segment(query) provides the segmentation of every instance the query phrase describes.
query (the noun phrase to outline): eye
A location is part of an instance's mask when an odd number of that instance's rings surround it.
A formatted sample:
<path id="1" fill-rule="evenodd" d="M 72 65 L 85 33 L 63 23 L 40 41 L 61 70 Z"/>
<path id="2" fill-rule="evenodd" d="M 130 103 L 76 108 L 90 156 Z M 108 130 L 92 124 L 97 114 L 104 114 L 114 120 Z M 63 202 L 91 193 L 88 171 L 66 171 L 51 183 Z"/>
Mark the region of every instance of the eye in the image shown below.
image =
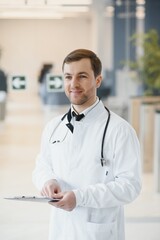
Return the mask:
<path id="1" fill-rule="evenodd" d="M 63 78 L 65 78 L 65 80 L 71 80 L 72 78 L 72 76 L 71 75 L 67 75 Z"/>
<path id="2" fill-rule="evenodd" d="M 79 75 L 80 80 L 81 79 L 86 78 L 88 77 L 84 74 L 83 74 Z"/>

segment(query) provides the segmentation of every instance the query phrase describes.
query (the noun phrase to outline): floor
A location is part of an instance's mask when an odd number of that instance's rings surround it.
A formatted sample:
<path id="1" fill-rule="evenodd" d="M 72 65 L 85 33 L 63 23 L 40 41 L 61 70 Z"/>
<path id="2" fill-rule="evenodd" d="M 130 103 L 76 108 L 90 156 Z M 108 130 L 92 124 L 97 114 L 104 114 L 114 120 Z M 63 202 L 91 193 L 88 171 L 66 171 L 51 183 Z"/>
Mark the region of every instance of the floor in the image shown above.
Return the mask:
<path id="1" fill-rule="evenodd" d="M 43 203 L 38 203 L 22 202 L 5 200 L 4 197 L 16 195 L 37 195 L 38 193 L 32 183 L 31 177 L 35 162 L 36 155 L 39 149 L 41 132 L 45 124 L 48 120 L 61 112 L 65 112 L 68 106 L 56 106 L 51 109 L 43 107 L 37 94 L 33 94 L 21 91 L 23 92 L 13 92 L 8 96 L 7 111 L 5 122 L 0 122 L 0 240 L 32 240 L 36 239 L 41 240 L 47 240 L 48 232 L 48 226 L 50 210 L 50 205 Z M 154 179 L 153 174 L 143 174 L 143 188 L 140 196 L 131 204 L 130 204 L 125 207 L 126 224 L 126 240 L 160 240 L 160 194 L 156 193 L 154 187 Z"/>

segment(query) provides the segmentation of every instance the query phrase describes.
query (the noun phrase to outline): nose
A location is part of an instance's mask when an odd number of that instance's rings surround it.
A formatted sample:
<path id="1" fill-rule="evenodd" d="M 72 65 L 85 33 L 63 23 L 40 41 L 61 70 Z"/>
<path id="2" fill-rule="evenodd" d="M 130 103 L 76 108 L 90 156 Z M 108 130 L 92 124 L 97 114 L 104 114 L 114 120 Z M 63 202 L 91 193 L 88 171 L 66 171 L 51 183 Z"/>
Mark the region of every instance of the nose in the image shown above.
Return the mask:
<path id="1" fill-rule="evenodd" d="M 71 87 L 74 88 L 79 86 L 79 82 L 76 76 L 73 76 L 71 82 Z"/>

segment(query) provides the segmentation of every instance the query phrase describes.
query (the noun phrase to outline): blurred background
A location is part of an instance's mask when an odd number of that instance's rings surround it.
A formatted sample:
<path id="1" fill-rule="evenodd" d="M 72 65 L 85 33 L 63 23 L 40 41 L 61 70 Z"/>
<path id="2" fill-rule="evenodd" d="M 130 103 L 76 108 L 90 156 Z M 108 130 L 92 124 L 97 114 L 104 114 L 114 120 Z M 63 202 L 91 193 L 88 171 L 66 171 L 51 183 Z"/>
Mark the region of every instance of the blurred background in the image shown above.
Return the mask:
<path id="1" fill-rule="evenodd" d="M 39 195 L 32 183 L 32 173 L 35 163 L 35 159 L 39 150 L 41 134 L 44 126 L 50 119 L 61 113 L 65 113 L 69 107 L 69 103 L 64 94 L 61 67 L 64 57 L 71 51 L 78 48 L 85 48 L 95 51 L 103 62 L 103 84 L 98 90 L 98 95 L 103 101 L 105 105 L 128 121 L 135 129 L 141 144 L 142 174 L 143 189 L 140 196 L 132 203 L 125 207 L 126 221 L 126 240 L 160 240 L 160 234 L 160 38 L 160 0 L 0 0 L 0 239 L 10 240 L 47 239 L 50 208 L 49 204 L 12 201 L 3 200 L 5 196 L 24 195 Z"/>

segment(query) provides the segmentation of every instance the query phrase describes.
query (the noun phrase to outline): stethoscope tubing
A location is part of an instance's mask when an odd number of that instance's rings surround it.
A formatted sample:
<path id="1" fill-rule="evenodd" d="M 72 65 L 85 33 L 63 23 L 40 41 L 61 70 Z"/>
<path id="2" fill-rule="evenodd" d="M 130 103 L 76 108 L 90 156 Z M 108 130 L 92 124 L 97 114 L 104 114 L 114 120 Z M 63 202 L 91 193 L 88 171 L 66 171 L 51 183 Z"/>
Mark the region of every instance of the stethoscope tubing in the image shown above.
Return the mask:
<path id="1" fill-rule="evenodd" d="M 106 107 L 104 108 L 107 110 L 108 114 L 108 116 L 105 126 L 102 138 L 101 149 L 101 157 L 100 162 L 101 160 L 101 166 L 104 167 L 102 166 L 106 165 L 106 160 L 104 158 L 104 144 L 105 138 L 107 131 L 110 120 L 111 115 L 110 110 Z M 65 118 L 68 114 L 68 112 L 64 114 L 60 121 L 57 125 L 53 131 L 49 140 L 49 142 L 50 142 L 54 133 L 56 129 Z"/>
<path id="2" fill-rule="evenodd" d="M 107 110 L 108 114 L 107 122 L 106 123 L 103 134 L 101 146 L 101 164 L 103 168 L 104 165 L 106 160 L 104 158 L 104 143 L 106 134 L 110 120 L 111 115 L 110 110 L 106 107 L 104 108 Z"/>

